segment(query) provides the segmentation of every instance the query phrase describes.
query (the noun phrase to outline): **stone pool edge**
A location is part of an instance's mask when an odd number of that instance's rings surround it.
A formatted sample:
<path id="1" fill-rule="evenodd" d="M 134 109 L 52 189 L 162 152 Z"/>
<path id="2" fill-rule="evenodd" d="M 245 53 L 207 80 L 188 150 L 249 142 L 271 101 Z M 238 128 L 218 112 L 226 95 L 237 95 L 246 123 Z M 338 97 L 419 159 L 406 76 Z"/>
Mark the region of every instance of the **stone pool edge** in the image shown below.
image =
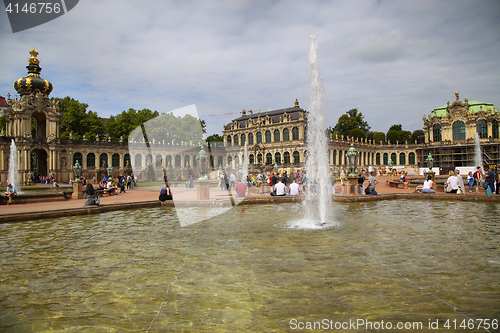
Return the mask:
<path id="1" fill-rule="evenodd" d="M 73 209 L 63 209 L 0 215 L 0 223 L 16 222 L 49 218 L 55 218 L 69 216 L 75 216 L 95 214 L 107 212 L 141 208 L 166 207 L 191 207 L 195 206 L 216 207 L 231 207 L 233 203 L 229 200 L 209 200 L 201 202 L 199 201 L 183 201 L 169 202 L 162 203 L 157 200 L 123 203 L 84 207 Z M 416 200 L 436 200 L 457 201 L 480 202 L 491 202 L 500 203 L 500 195 L 492 195 L 488 196 L 483 194 L 471 195 L 442 194 L 402 193 L 392 193 L 390 194 L 380 194 L 375 196 L 365 195 L 360 196 L 332 195 L 332 201 L 345 203 L 356 202 L 367 202 L 385 200 L 407 199 Z M 266 197 L 250 197 L 243 200 L 239 201 L 239 205 L 278 203 L 301 202 L 305 196 Z"/>

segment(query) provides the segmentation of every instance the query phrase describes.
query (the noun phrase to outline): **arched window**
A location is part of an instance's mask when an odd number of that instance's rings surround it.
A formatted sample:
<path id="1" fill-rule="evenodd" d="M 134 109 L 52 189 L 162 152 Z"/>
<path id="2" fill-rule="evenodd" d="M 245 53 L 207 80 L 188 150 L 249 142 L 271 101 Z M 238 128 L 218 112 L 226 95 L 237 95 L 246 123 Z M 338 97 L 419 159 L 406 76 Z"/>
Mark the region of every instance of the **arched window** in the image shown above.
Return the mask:
<path id="1" fill-rule="evenodd" d="M 344 160 L 342 159 L 346 156 L 343 155 L 343 151 L 341 150 L 339 150 L 339 165 L 343 165 L 343 163 L 345 160 L 344 158 Z"/>
<path id="2" fill-rule="evenodd" d="M 409 152 L 409 165 L 413 165 L 417 164 L 415 162 L 415 153 L 411 152 L 410 154 Z"/>
<path id="3" fill-rule="evenodd" d="M 266 156 L 266 163 L 269 165 L 273 164 L 272 163 L 272 155 L 271 153 L 267 153 Z"/>
<path id="4" fill-rule="evenodd" d="M 180 155 L 176 155 L 175 158 L 175 167 L 181 167 L 182 159 Z"/>
<path id="5" fill-rule="evenodd" d="M 146 166 L 148 165 L 152 165 L 152 156 L 151 154 L 147 154 L 146 157 Z"/>
<path id="6" fill-rule="evenodd" d="M 284 163 L 286 164 L 290 164 L 290 154 L 289 152 L 285 152 L 283 156 L 284 158 Z"/>
<path id="7" fill-rule="evenodd" d="M 294 151 L 292 155 L 293 157 L 294 162 L 293 163 L 297 165 L 298 164 L 300 163 L 300 153 L 298 151 Z"/>
<path id="8" fill-rule="evenodd" d="M 388 165 L 388 153 L 384 153 L 383 156 L 383 165 Z"/>
<path id="9" fill-rule="evenodd" d="M 465 130 L 465 125 L 463 121 L 456 121 L 455 123 L 454 121 L 452 128 L 453 136 L 453 140 L 456 141 L 460 140 L 464 140 L 466 139 Z"/>
<path id="10" fill-rule="evenodd" d="M 277 128 L 274 132 L 274 142 L 280 142 L 280 130 L 278 129 Z"/>
<path id="11" fill-rule="evenodd" d="M 234 135 L 234 139 L 233 137 L 234 141 L 234 146 L 238 146 L 239 145 L 238 141 L 239 143 L 238 136 L 239 135 Z"/>
<path id="12" fill-rule="evenodd" d="M 434 124 L 433 129 L 433 140 L 434 142 L 438 142 L 442 141 L 442 137 L 441 126 L 440 124 Z"/>
<path id="13" fill-rule="evenodd" d="M 162 157 L 161 155 L 157 155 L 156 158 L 155 166 L 158 167 L 162 167 Z"/>
<path id="14" fill-rule="evenodd" d="M 221 156 L 219 156 L 217 162 L 217 167 L 221 166 L 222 168 L 223 166 L 223 157 Z"/>
<path id="15" fill-rule="evenodd" d="M 258 164 L 262 164 L 263 158 L 262 154 L 260 152 L 257 156 L 257 158 Z"/>
<path id="16" fill-rule="evenodd" d="M 249 164 L 254 164 L 254 154 L 250 154 L 249 157 Z"/>
<path id="17" fill-rule="evenodd" d="M 337 151 L 335 149 L 333 152 L 333 163 L 331 164 L 335 165 L 337 164 L 336 159 L 337 155 Z"/>
<path id="18" fill-rule="evenodd" d="M 235 156 L 234 158 L 235 164 L 235 166 L 239 166 L 239 156 Z"/>
<path id="19" fill-rule="evenodd" d="M 254 143 L 254 138 L 253 133 L 249 133 L 248 136 L 248 145 L 253 145 Z"/>
<path id="20" fill-rule="evenodd" d="M 214 159 L 213 155 L 210 155 L 209 161 L 210 165 L 209 165 L 213 171 L 214 167 Z"/>
<path id="21" fill-rule="evenodd" d="M 257 144 L 261 144 L 262 142 L 262 134 L 261 132 L 257 132 L 256 137 Z"/>
<path id="22" fill-rule="evenodd" d="M 287 128 L 286 127 L 283 131 L 283 140 L 284 142 L 289 141 L 289 129 Z"/>
<path id="23" fill-rule="evenodd" d="M 391 156 L 392 164 L 395 165 L 399 162 L 397 160 L 397 155 L 396 153 L 392 153 Z"/>
<path id="24" fill-rule="evenodd" d="M 171 155 L 167 155 L 166 158 L 165 166 L 167 167 L 171 167 L 172 165 L 172 157 Z"/>
<path id="25" fill-rule="evenodd" d="M 378 153 L 376 155 L 376 165 L 381 165 L 381 155 L 382 154 Z"/>
<path id="26" fill-rule="evenodd" d="M 271 133 L 268 129 L 265 133 L 265 137 L 266 143 L 271 143 Z"/>
<path id="27" fill-rule="evenodd" d="M 102 153 L 101 155 L 100 153 L 99 164 L 100 166 L 106 168 L 108 167 L 108 157 L 106 153 Z"/>
<path id="28" fill-rule="evenodd" d="M 184 167 L 190 167 L 190 156 L 186 155 L 185 154 L 184 163 Z"/>
<path id="29" fill-rule="evenodd" d="M 127 167 L 127 166 L 130 167 L 132 166 L 130 156 L 130 154 L 125 154 L 124 157 L 124 166 Z"/>
<path id="30" fill-rule="evenodd" d="M 246 136 L 245 134 L 241 134 L 241 145 L 244 146 L 246 141 Z"/>
<path id="31" fill-rule="evenodd" d="M 116 153 L 112 155 L 112 167 L 119 167 L 119 165 L 120 157 L 118 153 Z"/>
<path id="32" fill-rule="evenodd" d="M 87 154 L 87 168 L 95 167 L 95 155 L 94 153 L 91 153 Z"/>
<path id="33" fill-rule="evenodd" d="M 281 164 L 281 154 L 278 152 L 276 152 L 275 155 L 275 163 L 277 164 Z"/>
<path id="34" fill-rule="evenodd" d="M 230 156 L 227 157 L 228 166 L 232 167 L 232 157 Z"/>
<path id="35" fill-rule="evenodd" d="M 486 120 L 482 119 L 481 119 L 477 121 L 477 133 L 478 133 L 480 138 L 488 138 L 488 133 L 487 124 Z"/>
<path id="36" fill-rule="evenodd" d="M 138 168 L 142 167 L 142 155 L 138 154 L 135 157 L 135 161 L 134 166 L 136 167 L 140 167 Z"/>
<path id="37" fill-rule="evenodd" d="M 232 141 L 231 136 L 227 136 L 227 141 L 226 139 L 227 143 L 227 146 L 230 147 L 232 146 Z"/>
<path id="38" fill-rule="evenodd" d="M 73 163 L 71 167 L 73 167 L 75 164 L 77 160 L 79 164 L 83 169 L 83 158 L 81 153 L 79 152 L 75 152 L 73 155 Z"/>
<path id="39" fill-rule="evenodd" d="M 292 130 L 292 140 L 299 140 L 299 131 L 298 127 L 294 127 Z"/>
<path id="40" fill-rule="evenodd" d="M 192 164 L 193 168 L 197 167 L 197 163 L 196 156 L 197 158 L 196 154 L 194 157 L 193 155 Z"/>
<path id="41" fill-rule="evenodd" d="M 492 123 L 492 137 L 496 139 L 500 138 L 499 137 L 499 122 L 497 120 L 493 120 Z"/>
<path id="42" fill-rule="evenodd" d="M 402 165 L 406 165 L 406 155 L 405 153 L 401 153 L 399 156 L 399 164 Z"/>

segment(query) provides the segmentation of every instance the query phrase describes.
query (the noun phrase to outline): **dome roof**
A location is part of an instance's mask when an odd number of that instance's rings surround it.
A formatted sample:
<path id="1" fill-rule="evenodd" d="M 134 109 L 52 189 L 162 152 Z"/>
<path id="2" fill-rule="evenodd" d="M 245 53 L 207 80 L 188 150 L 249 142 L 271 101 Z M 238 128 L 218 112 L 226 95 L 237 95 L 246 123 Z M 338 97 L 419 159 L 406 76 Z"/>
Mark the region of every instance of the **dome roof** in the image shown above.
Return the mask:
<path id="1" fill-rule="evenodd" d="M 478 101 L 470 100 L 464 100 L 464 102 L 460 102 L 458 98 L 458 92 L 456 92 L 457 100 L 450 105 L 449 103 L 440 107 L 436 108 L 431 112 L 431 116 L 443 117 L 447 116 L 447 111 L 449 107 L 453 108 L 454 105 L 462 106 L 468 105 L 468 110 L 472 115 L 481 111 L 481 110 L 486 112 L 490 109 L 492 114 L 496 114 L 500 112 L 496 109 L 492 103 L 487 103 Z"/>
<path id="2" fill-rule="evenodd" d="M 53 88 L 53 84 L 48 81 L 40 78 L 41 67 L 39 66 L 39 62 L 40 62 L 37 58 L 38 52 L 33 48 L 29 53 L 31 54 L 31 58 L 28 59 L 29 65 L 26 67 L 28 71 L 28 76 L 19 79 L 14 83 L 14 87 L 17 92 L 21 95 L 28 95 L 33 93 L 40 92 L 46 95 L 49 95 Z"/>

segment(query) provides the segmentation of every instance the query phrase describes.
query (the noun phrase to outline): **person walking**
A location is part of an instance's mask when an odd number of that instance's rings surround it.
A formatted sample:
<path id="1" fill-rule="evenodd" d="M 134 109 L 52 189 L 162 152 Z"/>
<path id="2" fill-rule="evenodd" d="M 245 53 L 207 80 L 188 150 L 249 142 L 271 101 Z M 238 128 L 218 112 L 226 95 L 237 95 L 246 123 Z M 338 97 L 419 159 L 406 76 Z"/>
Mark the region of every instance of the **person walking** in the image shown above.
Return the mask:
<path id="1" fill-rule="evenodd" d="M 480 166 L 478 166 L 477 169 L 474 174 L 476 182 L 476 194 L 478 194 L 481 186 L 481 181 L 482 175 Z"/>
<path id="2" fill-rule="evenodd" d="M 494 171 L 489 168 L 489 166 L 484 166 L 485 174 L 483 174 L 483 178 L 485 178 L 485 189 L 486 195 L 492 195 L 495 191 L 495 187 L 494 189 L 495 183 L 495 175 Z"/>

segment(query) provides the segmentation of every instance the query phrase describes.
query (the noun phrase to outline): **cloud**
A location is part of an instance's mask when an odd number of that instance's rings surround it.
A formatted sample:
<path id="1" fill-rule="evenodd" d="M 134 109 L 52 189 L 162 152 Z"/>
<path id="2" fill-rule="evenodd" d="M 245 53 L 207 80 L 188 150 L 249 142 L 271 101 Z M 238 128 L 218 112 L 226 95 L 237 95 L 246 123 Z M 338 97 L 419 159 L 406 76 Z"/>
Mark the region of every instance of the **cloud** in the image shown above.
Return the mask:
<path id="1" fill-rule="evenodd" d="M 373 63 L 392 62 L 404 56 L 406 52 L 406 47 L 403 34 L 398 30 L 391 30 L 387 35 L 381 36 L 377 34 L 373 34 L 368 36 L 362 37 L 353 50 L 353 55 L 360 58 L 364 61 Z"/>
<path id="2" fill-rule="evenodd" d="M 237 112 L 243 109 L 275 109 L 293 106 L 296 97 L 306 109 L 309 104 L 308 52 L 310 34 L 318 35 L 319 65 L 327 95 L 325 107 L 328 113 L 327 126 L 334 126 L 340 115 L 352 108 L 358 107 L 374 131 L 387 131 L 387 123 L 401 123 L 406 130 L 422 128 L 421 117 L 452 98 L 458 89 L 465 98 L 500 104 L 496 87 L 500 86 L 500 23 L 497 17 L 499 6 L 496 1 L 466 2 L 427 1 L 412 2 L 359 0 L 355 1 L 258 1 L 152 1 L 142 4 L 132 1 L 108 1 L 86 0 L 62 17 L 30 30 L 14 34 L 1 30 L 2 44 L 1 62 L 4 66 L 0 80 L 0 95 L 13 94 L 12 82 L 26 74 L 28 52 L 33 46 L 39 50 L 43 77 L 54 84 L 53 96 L 62 97 L 68 95 L 88 104 L 90 109 L 107 118 L 129 108 L 145 108 L 166 112 L 195 103 L 201 118 L 207 121 L 209 134 L 221 133 L 222 124 L 231 121 L 234 115 L 211 117 L 207 115 Z"/>

